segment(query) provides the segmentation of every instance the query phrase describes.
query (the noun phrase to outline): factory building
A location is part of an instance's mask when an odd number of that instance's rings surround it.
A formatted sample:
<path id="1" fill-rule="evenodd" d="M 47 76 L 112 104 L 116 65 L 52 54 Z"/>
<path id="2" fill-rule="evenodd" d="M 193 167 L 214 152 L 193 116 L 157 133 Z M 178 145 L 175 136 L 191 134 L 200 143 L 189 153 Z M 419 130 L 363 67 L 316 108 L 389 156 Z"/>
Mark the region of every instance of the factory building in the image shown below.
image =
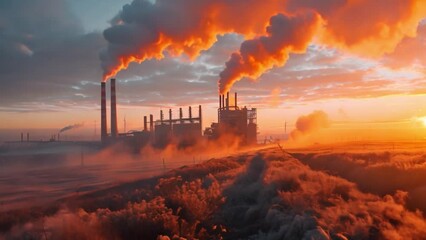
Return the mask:
<path id="1" fill-rule="evenodd" d="M 247 107 L 240 108 L 238 105 L 238 97 L 237 93 L 235 93 L 233 106 L 230 102 L 231 101 L 230 96 L 228 91 L 225 99 L 225 95 L 220 95 L 219 98 L 218 119 L 218 123 L 212 123 L 211 127 L 206 129 L 203 134 L 210 139 L 217 139 L 221 136 L 225 134 L 231 134 L 236 136 L 240 138 L 240 145 L 252 145 L 257 143 L 257 108 L 248 109 Z"/>
<path id="2" fill-rule="evenodd" d="M 192 111 L 192 107 L 189 107 L 188 116 L 184 117 L 182 108 L 179 109 L 179 118 L 173 118 L 171 109 L 170 108 L 167 120 L 164 116 L 163 110 L 160 111 L 160 119 L 155 121 L 152 113 L 149 117 L 149 122 L 147 116 L 143 116 L 143 126 L 142 130 L 134 130 L 124 133 L 119 133 L 117 125 L 116 82 L 115 78 L 110 80 L 111 94 L 111 133 L 107 133 L 107 118 L 106 95 L 106 82 L 101 82 L 101 141 L 104 146 L 118 143 L 122 143 L 131 148 L 137 150 L 144 146 L 150 144 L 155 147 L 162 148 L 171 143 L 177 144 L 180 147 L 184 147 L 193 145 L 202 138 L 202 106 L 198 106 L 198 117 L 193 117 Z"/>

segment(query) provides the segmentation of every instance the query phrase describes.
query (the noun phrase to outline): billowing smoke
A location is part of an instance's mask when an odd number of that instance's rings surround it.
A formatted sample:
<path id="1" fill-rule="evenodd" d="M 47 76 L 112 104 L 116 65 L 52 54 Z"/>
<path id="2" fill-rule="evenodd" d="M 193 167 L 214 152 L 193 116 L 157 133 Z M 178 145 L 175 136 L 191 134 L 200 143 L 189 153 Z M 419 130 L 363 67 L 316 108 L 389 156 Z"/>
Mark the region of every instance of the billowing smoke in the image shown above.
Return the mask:
<path id="1" fill-rule="evenodd" d="M 125 5 L 119 15 L 115 19 L 113 25 L 104 31 L 104 36 L 108 43 L 108 47 L 100 55 L 104 72 L 104 80 L 115 75 L 122 69 L 126 69 L 131 62 L 142 62 L 148 59 L 161 59 L 166 54 L 174 56 L 185 54 L 193 59 L 203 50 L 209 49 L 217 40 L 216 36 L 228 33 L 237 33 L 252 36 L 261 34 L 270 16 L 284 9 L 283 1 L 269 0 L 237 0 L 158 0 L 153 3 L 148 0 L 135 0 L 130 4 Z"/>
<path id="2" fill-rule="evenodd" d="M 393 51 L 404 37 L 415 37 L 418 24 L 426 15 L 426 2 L 419 0 L 402 1 L 396 0 L 388 1 L 384 0 L 374 1 L 364 0 L 360 1 L 352 0 L 347 1 L 341 0 L 289 0 L 283 1 L 286 5 L 287 19 L 297 17 L 299 21 L 280 22 L 276 20 L 277 16 L 271 17 L 271 23 L 266 32 L 265 36 L 255 38 L 242 43 L 240 51 L 232 54 L 220 76 L 219 85 L 221 94 L 227 92 L 235 82 L 244 77 L 257 78 L 266 71 L 276 67 L 285 65 L 289 53 L 303 53 L 314 36 L 318 36 L 317 43 L 329 45 L 367 56 L 377 57 Z M 308 17 L 299 17 L 312 12 L 318 14 L 322 24 L 319 24 Z M 273 25 L 279 25 L 274 28 L 282 34 L 275 38 L 270 28 L 274 29 Z M 270 38 L 274 38 L 269 44 L 261 43 Z M 256 47 L 252 47 L 253 42 L 258 43 Z M 297 15 L 290 15 L 296 11 Z"/>
<path id="3" fill-rule="evenodd" d="M 305 116 L 303 116 L 299 117 L 296 122 L 296 129 L 293 130 L 290 134 L 291 139 L 293 140 L 297 140 L 301 138 L 302 137 L 315 132 L 330 125 L 330 121 L 327 114 L 325 112 L 321 111 L 315 111 L 310 114 Z"/>
<path id="4" fill-rule="evenodd" d="M 73 124 L 75 125 L 70 125 L 63 128 L 59 130 L 59 133 L 61 133 L 74 129 L 79 128 L 83 126 L 83 124 Z"/>
<path id="5" fill-rule="evenodd" d="M 115 75 L 122 69 L 126 69 L 131 62 L 142 62 L 148 59 L 160 59 L 166 55 L 177 56 L 185 54 L 194 60 L 201 51 L 209 48 L 216 42 L 218 34 L 237 33 L 252 39 L 242 43 L 240 50 L 232 55 L 220 77 L 219 83 L 220 92 L 224 93 L 237 81 L 244 77 L 256 78 L 271 68 L 284 65 L 288 58 L 289 53 L 302 53 L 311 42 L 328 45 L 368 56 L 379 56 L 393 51 L 397 44 L 405 37 L 415 37 L 419 21 L 426 16 L 426 3 L 422 0 L 379 0 L 375 1 L 363 0 L 260 0 L 158 0 L 153 3 L 147 0 L 134 0 L 131 4 L 127 4 L 115 19 L 112 26 L 103 32 L 109 46 L 100 54 L 105 79 Z"/>
<path id="6" fill-rule="evenodd" d="M 246 41 L 242 44 L 239 52 L 232 54 L 230 59 L 226 64 L 226 69 L 220 73 L 219 89 L 223 93 L 229 91 L 233 83 L 244 77 L 257 78 L 266 70 L 275 66 L 279 66 L 286 62 L 291 52 L 304 52 L 314 36 L 315 32 L 319 26 L 320 20 L 319 16 L 312 12 L 306 12 L 308 13 L 291 16 L 280 14 L 273 16 L 267 29 L 267 35 L 262 37 Z"/>

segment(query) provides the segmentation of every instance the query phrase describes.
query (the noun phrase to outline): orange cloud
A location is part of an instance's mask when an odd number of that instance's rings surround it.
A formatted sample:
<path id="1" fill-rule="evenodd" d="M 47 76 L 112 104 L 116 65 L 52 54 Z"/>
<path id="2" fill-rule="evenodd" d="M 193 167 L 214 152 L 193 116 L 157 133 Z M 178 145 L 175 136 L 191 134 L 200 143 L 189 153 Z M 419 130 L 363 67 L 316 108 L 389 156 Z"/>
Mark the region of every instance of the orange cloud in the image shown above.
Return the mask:
<path id="1" fill-rule="evenodd" d="M 390 1 L 380 0 L 376 1 L 360 0 L 351 0 L 347 1 L 333 0 L 314 1 L 310 0 L 287 0 L 287 12 L 297 12 L 300 17 L 300 12 L 318 14 L 318 20 L 312 22 L 309 18 L 300 18 L 305 21 L 298 24 L 299 32 L 282 24 L 280 28 L 281 33 L 276 37 L 270 30 L 277 21 L 272 20 L 277 16 L 271 18 L 271 24 L 268 28 L 265 36 L 246 41 L 242 43 L 240 51 L 233 54 L 220 75 L 219 85 L 221 93 L 227 92 L 235 82 L 245 77 L 257 78 L 266 71 L 276 67 L 282 66 L 286 63 L 289 53 L 303 53 L 308 45 L 313 39 L 314 35 L 318 35 L 318 42 L 367 56 L 376 57 L 393 51 L 398 44 L 406 37 L 416 37 L 416 30 L 419 23 L 426 15 L 426 2 L 419 0 L 402 1 L 394 0 Z M 269 39 L 275 39 L 269 43 L 265 43 Z M 273 45 L 266 49 L 265 45 Z"/>
<path id="2" fill-rule="evenodd" d="M 310 114 L 305 116 L 303 116 L 299 117 L 296 122 L 296 129 L 293 130 L 290 134 L 291 139 L 294 140 L 298 140 L 302 137 L 317 131 L 330 125 L 330 121 L 327 114 L 325 112 L 321 111 L 315 111 Z"/>

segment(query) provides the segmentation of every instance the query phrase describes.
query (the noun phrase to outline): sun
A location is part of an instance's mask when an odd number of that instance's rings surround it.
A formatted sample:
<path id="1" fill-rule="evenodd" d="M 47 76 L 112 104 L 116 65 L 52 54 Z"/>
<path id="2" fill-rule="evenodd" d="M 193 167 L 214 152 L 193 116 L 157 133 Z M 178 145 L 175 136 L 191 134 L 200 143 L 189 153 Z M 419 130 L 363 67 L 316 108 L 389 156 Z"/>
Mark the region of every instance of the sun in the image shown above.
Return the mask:
<path id="1" fill-rule="evenodd" d="M 418 120 L 422 123 L 425 128 L 426 126 L 426 116 L 418 118 Z"/>

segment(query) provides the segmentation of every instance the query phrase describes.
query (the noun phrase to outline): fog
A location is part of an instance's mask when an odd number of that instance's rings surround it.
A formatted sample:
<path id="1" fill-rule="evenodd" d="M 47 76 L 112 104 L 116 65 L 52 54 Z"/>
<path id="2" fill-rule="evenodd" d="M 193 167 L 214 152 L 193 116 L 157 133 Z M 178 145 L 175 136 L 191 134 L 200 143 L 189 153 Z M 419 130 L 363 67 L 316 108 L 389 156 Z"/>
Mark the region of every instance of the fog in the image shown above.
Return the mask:
<path id="1" fill-rule="evenodd" d="M 411 206 L 407 207 L 411 197 L 409 191 L 404 190 L 403 184 L 382 194 L 358 188 L 357 184 L 326 172 L 312 169 L 297 159 L 307 155 L 308 149 L 300 150 L 297 154 L 294 149 L 287 150 L 274 146 L 264 149 L 249 150 L 222 156 L 168 171 L 156 177 L 132 181 L 114 186 L 107 189 L 65 199 L 54 208 L 38 209 L 39 215 L 34 216 L 34 210 L 19 213 L 23 215 L 32 215 L 33 217 L 8 217 L 15 223 L 2 227 L 2 237 L 6 239 L 19 239 L 25 237 L 35 239 L 419 239 L 426 234 L 426 222 L 422 213 Z M 316 156 L 319 152 L 311 151 L 311 156 Z M 371 155 L 377 154 L 370 148 Z M 112 153 L 104 152 L 107 156 Z"/>

